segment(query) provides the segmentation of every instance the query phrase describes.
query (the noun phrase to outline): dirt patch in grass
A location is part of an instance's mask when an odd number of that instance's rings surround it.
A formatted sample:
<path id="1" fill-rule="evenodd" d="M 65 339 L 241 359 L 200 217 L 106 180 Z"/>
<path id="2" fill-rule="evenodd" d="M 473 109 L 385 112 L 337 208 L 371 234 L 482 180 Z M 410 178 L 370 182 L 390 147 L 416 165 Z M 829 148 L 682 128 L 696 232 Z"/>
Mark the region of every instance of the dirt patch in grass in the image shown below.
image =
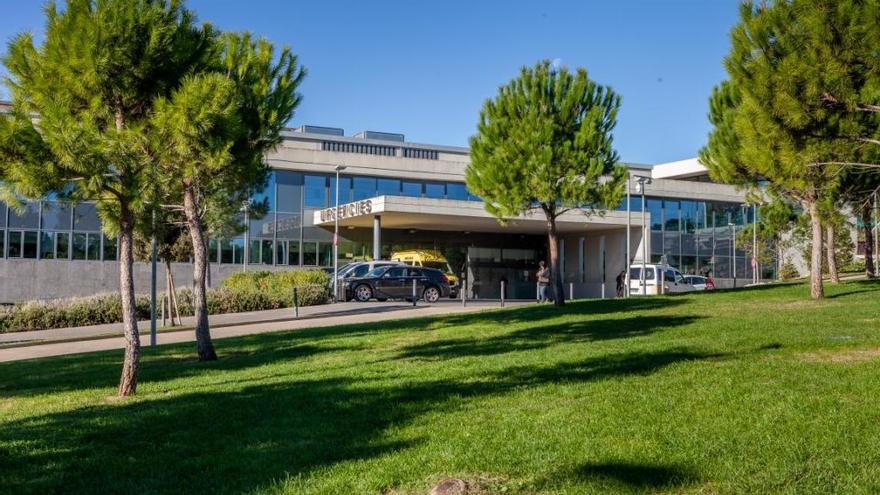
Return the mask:
<path id="1" fill-rule="evenodd" d="M 854 363 L 870 361 L 880 358 L 880 348 L 872 349 L 851 349 L 832 352 L 822 352 L 804 353 L 799 355 L 799 360 L 804 362 L 823 363 Z"/>

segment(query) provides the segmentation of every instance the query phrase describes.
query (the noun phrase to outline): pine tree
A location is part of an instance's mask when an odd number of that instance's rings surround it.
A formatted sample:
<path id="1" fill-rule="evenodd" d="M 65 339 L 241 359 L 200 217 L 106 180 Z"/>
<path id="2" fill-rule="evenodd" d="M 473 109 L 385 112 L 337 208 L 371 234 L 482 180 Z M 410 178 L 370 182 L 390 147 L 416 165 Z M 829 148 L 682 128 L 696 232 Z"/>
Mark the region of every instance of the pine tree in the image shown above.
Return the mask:
<path id="1" fill-rule="evenodd" d="M 277 56 L 273 46 L 266 40 L 255 40 L 248 34 L 226 33 L 218 38 L 215 58 L 210 68 L 187 79 L 173 95 L 157 104 L 153 126 L 160 130 L 152 146 L 161 165 L 163 196 L 168 204 L 175 204 L 182 213 L 191 239 L 194 264 L 193 289 L 197 351 L 200 361 L 216 360 L 217 356 L 210 335 L 206 295 L 207 263 L 207 232 L 228 229 L 235 220 L 239 206 L 248 198 L 249 192 L 265 185 L 269 170 L 264 155 L 281 141 L 280 133 L 301 99 L 296 90 L 305 76 L 305 70 L 298 66 L 296 56 L 286 47 Z"/>
<path id="2" fill-rule="evenodd" d="M 38 47 L 30 34 L 19 35 L 10 42 L 5 62 L 9 75 L 7 82 L 13 99 L 13 115 L 0 118 L 0 154 L 8 187 L 17 194 L 35 198 L 52 191 L 61 192 L 75 200 L 95 201 L 105 232 L 120 239 L 120 292 L 122 300 L 125 353 L 118 394 L 123 397 L 136 392 L 139 363 L 139 334 L 136 320 L 132 268 L 133 235 L 152 195 L 149 182 L 153 159 L 147 147 L 152 130 L 150 116 L 155 100 L 170 94 L 180 85 L 183 77 L 205 63 L 212 46 L 210 28 L 195 26 L 194 16 L 176 1 L 150 0 L 68 0 L 63 11 L 53 3 L 47 4 L 45 38 Z"/>
<path id="3" fill-rule="evenodd" d="M 471 162 L 466 172 L 467 187 L 483 199 L 489 212 L 503 221 L 515 216 L 536 211 L 543 212 L 546 222 L 556 305 L 564 304 L 562 279 L 560 270 L 556 222 L 559 216 L 570 210 L 577 209 L 588 213 L 619 204 L 624 191 L 625 171 L 618 164 L 618 156 L 612 145 L 612 131 L 615 126 L 620 99 L 611 89 L 597 84 L 589 78 L 585 69 L 579 68 L 573 73 L 564 68 L 556 70 L 546 60 L 532 67 L 523 67 L 518 78 L 501 87 L 496 97 L 486 101 L 481 112 L 476 135 L 471 138 Z"/>

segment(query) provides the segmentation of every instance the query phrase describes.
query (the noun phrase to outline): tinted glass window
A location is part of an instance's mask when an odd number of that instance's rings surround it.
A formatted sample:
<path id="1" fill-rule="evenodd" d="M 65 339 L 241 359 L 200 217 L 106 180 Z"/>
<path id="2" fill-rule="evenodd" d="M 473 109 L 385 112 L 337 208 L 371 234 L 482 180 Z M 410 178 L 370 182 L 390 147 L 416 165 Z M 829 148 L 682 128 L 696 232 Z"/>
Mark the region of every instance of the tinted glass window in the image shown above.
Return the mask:
<path id="1" fill-rule="evenodd" d="M 635 281 L 641 279 L 641 267 L 632 267 L 630 271 L 630 279 Z M 645 272 L 646 274 L 646 280 L 654 280 L 654 267 L 647 267 Z"/>
<path id="2" fill-rule="evenodd" d="M 417 182 L 402 182 L 402 196 L 421 197 L 422 193 L 422 184 Z"/>
<path id="3" fill-rule="evenodd" d="M 24 210 L 22 213 L 18 213 L 11 209 L 9 212 L 9 226 L 13 228 L 33 228 L 35 229 L 39 227 L 39 202 L 27 202 Z"/>
<path id="4" fill-rule="evenodd" d="M 355 177 L 353 184 L 353 193 L 352 200 L 357 201 L 373 197 L 376 195 L 377 182 L 375 178 L 361 177 Z"/>
<path id="5" fill-rule="evenodd" d="M 448 199 L 457 200 L 467 200 L 468 196 L 467 190 L 465 185 L 460 183 L 448 183 L 446 186 L 446 193 Z"/>
<path id="6" fill-rule="evenodd" d="M 403 267 L 394 267 L 389 269 L 385 272 L 384 276 L 388 278 L 405 277 L 407 269 Z"/>
<path id="7" fill-rule="evenodd" d="M 354 277 L 362 277 L 366 275 L 369 271 L 369 265 L 363 264 L 364 265 L 359 265 L 354 268 L 351 272 L 349 276 Z"/>
<path id="8" fill-rule="evenodd" d="M 79 203 L 74 208 L 74 229 L 79 230 L 96 231 L 100 230 L 100 221 L 95 208 L 95 205 L 91 203 Z"/>
<path id="9" fill-rule="evenodd" d="M 349 177 L 340 177 L 339 186 L 339 204 L 345 204 L 352 201 L 352 179 Z M 332 205 L 336 203 L 336 180 L 334 175 L 329 178 L 329 188 L 328 193 L 329 197 L 329 201 Z"/>
<path id="10" fill-rule="evenodd" d="M 655 199 L 647 198 L 647 211 L 650 215 L 651 228 L 654 230 L 661 231 L 663 224 L 663 201 L 659 199 Z"/>
<path id="11" fill-rule="evenodd" d="M 42 207 L 42 229 L 47 230 L 69 230 L 71 227 L 71 209 L 70 205 L 57 202 L 45 201 Z"/>
<path id="12" fill-rule="evenodd" d="M 56 254 L 58 259 L 69 259 L 70 247 L 69 245 L 70 241 L 70 237 L 68 233 L 62 233 L 60 232 L 55 234 L 56 238 L 56 248 L 57 250 Z"/>
<path id="13" fill-rule="evenodd" d="M 301 211 L 302 205 L 302 189 L 303 179 L 301 174 L 287 171 L 276 171 L 277 193 L 277 210 L 284 212 L 297 212 Z"/>
<path id="14" fill-rule="evenodd" d="M 49 232 L 44 232 L 41 234 L 40 259 L 52 259 L 55 257 L 54 248 L 54 237 L 53 233 Z"/>
<path id="15" fill-rule="evenodd" d="M 381 267 L 377 267 L 370 271 L 368 273 L 366 276 L 371 277 L 378 277 L 380 276 L 386 271 L 387 267 L 383 266 L 379 266 Z"/>
<path id="16" fill-rule="evenodd" d="M 677 232 L 679 229 L 680 202 L 676 201 L 664 200 L 664 218 L 665 230 L 668 232 Z"/>
<path id="17" fill-rule="evenodd" d="M 303 189 L 304 199 L 304 204 L 306 207 L 323 208 L 327 206 L 327 185 L 326 177 L 322 176 L 305 175 L 304 178 L 304 185 Z"/>
<path id="18" fill-rule="evenodd" d="M 377 195 L 394 195 L 392 196 L 400 195 L 401 188 L 401 184 L 400 180 L 394 179 L 381 179 L 377 179 Z"/>
<path id="19" fill-rule="evenodd" d="M 9 237 L 8 258 L 19 258 L 23 255 L 21 253 L 22 231 L 9 231 Z"/>
<path id="20" fill-rule="evenodd" d="M 268 175 L 267 181 L 264 188 L 252 192 L 251 198 L 255 204 L 262 204 L 265 200 L 269 210 L 276 210 L 276 193 L 275 189 L 276 181 L 276 177 L 274 172 L 270 172 Z"/>
<path id="21" fill-rule="evenodd" d="M 429 183 L 425 183 L 425 196 L 430 198 L 441 199 L 445 198 L 445 184 Z"/>

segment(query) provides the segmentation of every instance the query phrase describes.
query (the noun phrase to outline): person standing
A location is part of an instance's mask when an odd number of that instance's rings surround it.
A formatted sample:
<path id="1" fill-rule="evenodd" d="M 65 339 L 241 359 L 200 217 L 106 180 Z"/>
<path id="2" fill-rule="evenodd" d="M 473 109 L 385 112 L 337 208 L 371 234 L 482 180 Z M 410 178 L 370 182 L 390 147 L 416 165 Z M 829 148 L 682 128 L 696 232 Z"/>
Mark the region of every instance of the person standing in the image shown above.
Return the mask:
<path id="1" fill-rule="evenodd" d="M 617 297 L 624 297 L 625 284 L 626 280 L 626 276 L 625 271 L 622 270 L 616 278 Z"/>
<path id="2" fill-rule="evenodd" d="M 536 274 L 538 285 L 538 302 L 550 302 L 549 289 L 551 277 L 550 269 L 546 265 L 546 264 L 543 260 L 539 262 L 539 269 Z"/>

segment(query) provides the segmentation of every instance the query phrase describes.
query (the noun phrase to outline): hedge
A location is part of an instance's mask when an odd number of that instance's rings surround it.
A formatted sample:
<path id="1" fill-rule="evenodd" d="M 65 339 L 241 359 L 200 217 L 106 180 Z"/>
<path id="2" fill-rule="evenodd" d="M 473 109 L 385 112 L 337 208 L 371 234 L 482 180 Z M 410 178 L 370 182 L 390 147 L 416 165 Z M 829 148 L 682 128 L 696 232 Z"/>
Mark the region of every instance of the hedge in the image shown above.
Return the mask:
<path id="1" fill-rule="evenodd" d="M 221 287 L 209 289 L 207 293 L 208 314 L 220 314 L 284 308 L 293 306 L 293 287 L 297 288 L 300 306 L 307 306 L 327 303 L 328 297 L 327 286 L 331 277 L 322 271 L 297 271 L 275 272 L 260 271 L 234 274 L 224 281 Z M 87 297 L 65 299 L 47 302 L 33 301 L 0 308 L 0 332 L 11 332 L 82 326 L 122 322 L 121 298 L 118 293 L 105 293 Z M 181 316 L 193 316 L 193 296 L 190 288 L 177 291 L 178 305 Z M 136 313 L 139 320 L 150 318 L 149 305 L 149 296 L 138 294 L 136 298 Z"/>

